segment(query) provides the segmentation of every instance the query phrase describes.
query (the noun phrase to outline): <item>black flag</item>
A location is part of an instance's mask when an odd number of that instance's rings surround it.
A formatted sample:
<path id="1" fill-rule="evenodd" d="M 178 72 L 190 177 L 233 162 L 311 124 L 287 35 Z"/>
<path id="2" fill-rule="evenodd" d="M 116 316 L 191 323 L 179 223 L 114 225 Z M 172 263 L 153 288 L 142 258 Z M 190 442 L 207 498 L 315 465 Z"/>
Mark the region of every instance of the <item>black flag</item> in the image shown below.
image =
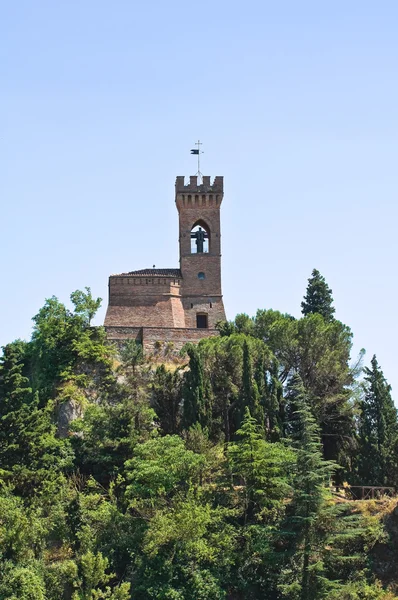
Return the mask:
<path id="1" fill-rule="evenodd" d="M 191 154 L 195 155 L 199 155 L 199 149 L 191 149 Z"/>

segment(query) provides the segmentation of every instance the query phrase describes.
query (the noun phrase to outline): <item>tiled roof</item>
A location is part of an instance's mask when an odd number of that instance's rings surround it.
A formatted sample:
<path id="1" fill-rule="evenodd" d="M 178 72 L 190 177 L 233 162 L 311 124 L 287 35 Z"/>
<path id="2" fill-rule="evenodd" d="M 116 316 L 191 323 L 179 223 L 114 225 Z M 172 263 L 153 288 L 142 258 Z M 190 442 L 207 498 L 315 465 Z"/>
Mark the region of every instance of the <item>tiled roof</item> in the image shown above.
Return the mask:
<path id="1" fill-rule="evenodd" d="M 141 277 L 139 276 L 148 277 L 167 277 L 182 278 L 180 269 L 158 269 L 155 268 L 151 269 L 146 269 L 138 270 L 120 274 L 122 277 L 127 275 Z"/>

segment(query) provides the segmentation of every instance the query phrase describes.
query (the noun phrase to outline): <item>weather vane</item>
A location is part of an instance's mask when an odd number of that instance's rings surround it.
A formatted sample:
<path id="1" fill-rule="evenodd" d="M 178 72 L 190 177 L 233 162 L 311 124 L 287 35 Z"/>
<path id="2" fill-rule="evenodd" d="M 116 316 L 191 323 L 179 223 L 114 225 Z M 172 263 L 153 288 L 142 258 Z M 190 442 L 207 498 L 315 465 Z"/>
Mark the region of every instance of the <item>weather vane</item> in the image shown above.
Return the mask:
<path id="1" fill-rule="evenodd" d="M 193 155 L 197 155 L 198 159 L 198 170 L 196 175 L 199 176 L 200 182 L 201 184 L 202 182 L 203 178 L 202 174 L 200 170 L 200 154 L 204 153 L 200 150 L 200 146 L 203 144 L 199 141 L 201 140 L 199 140 L 194 144 L 198 147 L 194 149 L 191 149 L 191 154 Z"/>

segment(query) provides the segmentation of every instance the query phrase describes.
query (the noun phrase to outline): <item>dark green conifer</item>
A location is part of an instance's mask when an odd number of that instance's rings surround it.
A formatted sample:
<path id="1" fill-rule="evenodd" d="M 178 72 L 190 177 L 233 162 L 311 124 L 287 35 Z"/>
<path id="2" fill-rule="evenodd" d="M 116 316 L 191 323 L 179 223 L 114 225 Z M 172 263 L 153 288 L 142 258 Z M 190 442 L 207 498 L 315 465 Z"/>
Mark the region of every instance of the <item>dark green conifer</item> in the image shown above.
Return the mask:
<path id="1" fill-rule="evenodd" d="M 237 441 L 229 444 L 228 449 L 228 454 L 232 472 L 243 484 L 240 489 L 244 513 L 244 521 L 259 520 L 271 523 L 277 519 L 284 510 L 284 498 L 291 491 L 287 481 L 287 474 L 294 461 L 293 451 L 280 444 L 267 442 L 264 438 L 264 433 L 257 420 L 251 416 L 249 408 L 246 406 L 242 426 L 236 433 Z"/>
<path id="2" fill-rule="evenodd" d="M 324 597 L 323 592 L 328 585 L 324 579 L 321 564 L 318 569 L 313 569 L 311 564 L 315 555 L 324 541 L 317 530 L 319 517 L 325 506 L 325 489 L 336 468 L 334 462 L 323 460 L 319 429 L 308 405 L 304 388 L 299 377 L 295 377 L 293 386 L 295 391 L 295 408 L 293 432 L 297 449 L 297 466 L 292 486 L 294 491 L 287 521 L 285 534 L 290 541 L 294 557 L 293 565 L 289 571 L 291 580 L 287 583 L 282 581 L 281 588 L 288 598 L 290 593 L 300 600 L 311 600 Z"/>
<path id="3" fill-rule="evenodd" d="M 64 467 L 71 466 L 71 455 L 69 445 L 67 441 L 55 439 L 55 426 L 51 420 L 52 407 L 51 403 L 45 408 L 39 408 L 39 401 L 38 394 L 32 394 L 28 378 L 23 375 L 24 363 L 24 351 L 25 345 L 18 341 L 5 347 L 0 369 L 0 463 L 4 478 L 12 482 L 21 493 L 28 494 L 46 480 L 56 478 Z"/>
<path id="4" fill-rule="evenodd" d="M 27 346 L 24 342 L 18 340 L 9 344 L 3 348 L 3 355 L 0 360 L 0 417 L 5 415 L 10 408 L 15 409 L 20 408 L 28 399 L 32 392 L 28 378 L 23 373 L 23 361 Z"/>
<path id="5" fill-rule="evenodd" d="M 364 394 L 361 403 L 361 414 L 359 420 L 359 439 L 360 449 L 358 462 L 359 466 L 358 477 L 362 484 L 375 485 L 388 485 L 392 486 L 398 484 L 398 460 L 396 454 L 398 439 L 398 429 L 397 412 L 391 394 L 391 387 L 386 380 L 374 355 L 371 362 L 371 368 L 365 368 Z"/>
<path id="6" fill-rule="evenodd" d="M 309 278 L 305 297 L 301 304 L 303 316 L 306 316 L 310 314 L 319 314 L 323 316 L 325 320 L 331 320 L 335 311 L 333 304 L 332 290 L 330 289 L 325 280 L 318 270 L 313 269 L 311 278 Z"/>
<path id="7" fill-rule="evenodd" d="M 246 338 L 243 343 L 242 372 L 242 379 L 241 388 L 237 404 L 234 413 L 235 429 L 239 429 L 242 425 L 246 409 L 249 408 L 251 416 L 264 426 L 264 411 L 260 405 L 260 396 L 257 382 L 253 375 L 253 358 L 250 346 Z"/>
<path id="8" fill-rule="evenodd" d="M 152 405 L 159 420 L 162 433 L 167 434 L 174 434 L 178 432 L 181 418 L 181 396 L 182 378 L 180 368 L 173 371 L 168 371 L 162 363 L 155 371 L 152 386 Z"/>
<path id="9" fill-rule="evenodd" d="M 209 427 L 211 420 L 211 413 L 205 393 L 205 385 L 202 361 L 197 347 L 190 343 L 186 349 L 190 359 L 189 364 L 189 370 L 185 373 L 183 389 L 183 420 L 185 428 L 188 429 L 197 422 L 204 428 Z"/>

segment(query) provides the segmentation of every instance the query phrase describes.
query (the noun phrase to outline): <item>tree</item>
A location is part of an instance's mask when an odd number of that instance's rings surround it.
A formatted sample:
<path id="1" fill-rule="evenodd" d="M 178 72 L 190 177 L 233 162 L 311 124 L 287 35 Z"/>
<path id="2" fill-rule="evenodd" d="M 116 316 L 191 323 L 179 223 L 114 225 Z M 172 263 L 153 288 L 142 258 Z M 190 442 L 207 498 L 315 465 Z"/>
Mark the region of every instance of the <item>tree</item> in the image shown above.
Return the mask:
<path id="1" fill-rule="evenodd" d="M 294 491 L 287 523 L 288 537 L 293 543 L 293 563 L 289 575 L 291 579 L 289 583 L 282 583 L 281 588 L 285 597 L 303 600 L 314 600 L 323 596 L 327 582 L 323 576 L 321 565 L 315 566 L 317 553 L 320 542 L 320 536 L 317 526 L 320 515 L 326 504 L 325 489 L 336 469 L 335 464 L 329 461 L 323 460 L 318 426 L 308 406 L 304 388 L 300 379 L 296 378 L 294 383 L 296 392 L 295 434 L 297 449 L 297 464 L 292 486 Z"/>
<path id="2" fill-rule="evenodd" d="M 131 340 L 126 340 L 119 352 L 120 357 L 122 361 L 122 370 L 128 373 L 131 370 L 133 377 L 136 375 L 136 371 L 138 366 L 143 363 L 143 349 L 142 345 L 135 340 L 129 339 Z"/>
<path id="3" fill-rule="evenodd" d="M 87 406 L 81 419 L 73 420 L 72 428 L 76 435 L 71 438 L 76 457 L 76 466 L 86 475 L 92 475 L 103 485 L 109 485 L 110 481 L 123 474 L 125 461 L 132 457 L 135 446 L 153 436 L 155 432 L 154 418 L 155 414 L 146 397 L 141 395 L 137 395 L 134 389 L 126 385 L 117 385 L 111 396 L 103 398 L 100 403 L 93 403 Z"/>
<path id="4" fill-rule="evenodd" d="M 269 524 L 277 520 L 284 511 L 284 498 L 289 495 L 290 489 L 288 482 L 288 473 L 294 462 L 294 453 L 285 447 L 277 443 L 270 443 L 265 440 L 258 422 L 251 416 L 249 408 L 246 406 L 244 418 L 241 428 L 236 432 L 237 441 L 229 444 L 228 453 L 231 471 L 237 483 L 240 487 L 240 494 L 242 498 L 244 517 L 244 523 L 258 520 Z"/>
<path id="5" fill-rule="evenodd" d="M 319 314 L 323 316 L 325 320 L 330 321 L 333 317 L 335 309 L 332 305 L 333 303 L 332 291 L 327 284 L 324 278 L 317 269 L 313 269 L 311 278 L 309 278 L 305 297 L 301 304 L 303 316 L 306 316 L 310 314 Z"/>
<path id="6" fill-rule="evenodd" d="M 40 573 L 32 565 L 26 566 L 20 565 L 16 566 L 11 563 L 6 563 L 0 571 L 0 598 L 12 600 L 46 600 L 44 581 Z"/>
<path id="7" fill-rule="evenodd" d="M 189 491 L 184 499 L 177 495 L 166 509 L 158 510 L 150 521 L 144 536 L 142 556 L 136 561 L 137 566 L 134 580 L 135 584 L 133 598 L 139 600 L 145 600 L 162 598 L 180 600 L 188 599 L 203 600 L 226 600 L 226 583 L 231 576 L 232 564 L 236 542 L 236 533 L 233 527 L 228 521 L 230 511 L 222 507 L 215 507 L 204 501 L 200 494 Z"/>
<path id="8" fill-rule="evenodd" d="M 237 315 L 233 321 L 221 321 L 216 324 L 216 327 L 219 331 L 221 336 L 229 336 L 235 333 L 243 333 L 247 335 L 254 335 L 254 319 L 250 317 L 246 313 L 242 313 Z"/>
<path id="9" fill-rule="evenodd" d="M 369 573 L 367 569 L 367 554 L 370 548 L 383 539 L 380 524 L 370 523 L 360 514 L 355 514 L 348 504 L 335 503 L 332 498 L 329 484 L 336 471 L 336 462 L 323 460 L 318 427 L 309 407 L 308 400 L 300 378 L 294 380 L 295 400 L 297 410 L 293 416 L 294 422 L 292 428 L 294 445 L 297 449 L 297 461 L 292 485 L 293 491 L 292 500 L 287 510 L 287 517 L 280 534 L 276 535 L 275 542 L 284 565 L 281 570 L 279 588 L 283 596 L 290 600 L 323 600 L 342 597 L 353 599 L 361 596 L 350 595 L 351 583 L 356 577 L 365 590 Z"/>
<path id="10" fill-rule="evenodd" d="M 203 368 L 201 357 L 197 347 L 190 343 L 186 348 L 187 353 L 189 357 L 189 369 L 185 374 L 183 388 L 183 420 L 185 428 L 187 429 L 198 421 L 203 428 L 209 427 L 211 423 L 211 410 L 209 404 L 209 400 L 206 396 L 206 392 Z"/>
<path id="11" fill-rule="evenodd" d="M 363 396 L 360 406 L 361 411 L 358 424 L 359 434 L 358 476 L 361 483 L 371 485 L 396 485 L 398 481 L 398 461 L 396 452 L 398 447 L 398 427 L 397 412 L 391 394 L 391 387 L 386 380 L 375 356 L 372 357 L 371 368 L 365 367 L 365 379 L 363 389 Z"/>
<path id="12" fill-rule="evenodd" d="M 187 491 L 191 486 L 198 486 L 205 461 L 203 457 L 185 448 L 185 444 L 180 437 L 167 435 L 161 438 L 150 440 L 135 447 L 135 456 L 126 462 L 126 476 L 129 483 L 125 492 L 135 506 L 140 505 L 144 511 L 145 506 L 151 513 L 155 505 L 163 506 L 168 504 L 173 496 L 182 491 Z"/>
<path id="13" fill-rule="evenodd" d="M 242 385 L 241 389 L 239 410 L 236 411 L 238 419 L 236 424 L 238 428 L 240 427 L 245 414 L 246 408 L 250 409 L 250 414 L 261 423 L 264 424 L 264 410 L 262 410 L 259 404 L 259 393 L 257 383 L 253 376 L 253 369 L 252 358 L 250 348 L 247 340 L 245 340 L 243 344 L 242 380 Z"/>
<path id="14" fill-rule="evenodd" d="M 242 333 L 246 335 L 252 335 L 254 331 L 254 320 L 245 313 L 241 313 L 236 316 L 234 321 L 235 329 L 236 333 Z"/>
<path id="15" fill-rule="evenodd" d="M 180 425 L 182 396 L 182 374 L 178 368 L 174 371 L 168 371 L 164 365 L 160 365 L 155 371 L 152 384 L 152 399 L 151 403 L 159 420 L 161 429 L 164 434 L 173 434 L 177 433 Z"/>
<path id="16" fill-rule="evenodd" d="M 23 375 L 24 363 L 24 344 L 18 341 L 5 347 L 0 372 L 0 463 L 4 478 L 13 482 L 21 493 L 27 494 L 31 493 L 32 487 L 39 486 L 46 480 L 57 478 L 64 469 L 71 466 L 72 455 L 69 442 L 55 438 L 55 426 L 51 420 L 52 407 L 39 408 L 38 394 L 32 394 L 28 378 Z"/>
<path id="17" fill-rule="evenodd" d="M 81 315 L 85 312 L 81 306 L 82 313 L 72 313 L 55 297 L 46 300 L 45 304 L 33 318 L 34 324 L 32 338 L 27 350 L 29 371 L 33 390 L 39 392 L 40 401 L 44 403 L 56 395 L 60 383 L 70 380 L 74 380 L 87 387 L 91 373 L 96 381 L 107 385 L 114 380 L 111 376 L 111 361 L 113 350 L 110 345 L 106 343 L 106 336 L 103 328 L 90 328 L 86 317 Z M 74 294 L 80 294 L 77 290 Z"/>
<path id="18" fill-rule="evenodd" d="M 79 290 L 74 291 L 71 295 L 70 298 L 75 308 L 74 312 L 82 318 L 85 324 L 89 326 L 91 322 L 101 305 L 102 299 L 98 298 L 94 299 L 91 293 L 90 287 L 85 287 L 86 292 Z"/>
<path id="19" fill-rule="evenodd" d="M 19 340 L 3 347 L 3 355 L 0 359 L 0 416 L 5 416 L 10 409 L 15 410 L 22 407 L 31 398 L 32 392 L 29 380 L 23 373 L 27 344 Z"/>
<path id="20" fill-rule="evenodd" d="M 29 496 L 34 489 L 38 490 L 42 485 L 58 478 L 64 472 L 71 468 L 73 455 L 70 446 L 69 440 L 61 440 L 56 437 L 56 428 L 51 419 L 51 408 L 39 408 L 38 396 L 36 394 L 32 401 L 15 410 L 10 410 L 0 419 L 0 463 L 4 472 L 4 478 L 11 482 L 21 494 Z"/>
<path id="21" fill-rule="evenodd" d="M 32 385 L 35 391 L 39 391 L 41 398 L 45 401 L 54 396 L 62 374 L 66 370 L 75 362 L 75 354 L 72 349 L 72 344 L 78 337 L 78 333 L 81 328 L 82 320 L 78 317 L 74 317 L 72 313 L 66 309 L 65 305 L 59 302 L 55 296 L 46 300 L 45 304 L 33 318 L 34 324 L 31 342 L 29 346 L 31 359 Z"/>
<path id="22" fill-rule="evenodd" d="M 239 333 L 230 334 L 201 340 L 197 347 L 202 365 L 208 406 L 211 410 L 211 425 L 210 432 L 213 440 L 223 437 L 226 442 L 232 439 L 236 431 L 241 425 L 244 414 L 245 406 L 249 406 L 254 415 L 262 423 L 266 423 L 267 427 L 274 427 L 279 406 L 276 406 L 279 397 L 273 377 L 275 373 L 275 358 L 263 342 L 250 335 Z"/>
<path id="23" fill-rule="evenodd" d="M 100 552 L 95 554 L 91 551 L 88 551 L 79 558 L 79 570 L 80 574 L 79 585 L 79 590 L 73 594 L 72 600 L 129 600 L 130 596 L 130 583 L 122 583 L 112 589 L 108 584 L 116 575 L 107 573 L 109 562 Z"/>
<path id="24" fill-rule="evenodd" d="M 288 428 L 289 416 L 294 408 L 289 407 L 289 391 L 290 383 L 296 375 L 300 376 L 308 396 L 308 401 L 321 428 L 322 440 L 325 458 L 335 460 L 348 468 L 350 464 L 350 457 L 354 449 L 354 422 L 355 406 L 352 387 L 356 373 L 349 364 L 352 341 L 352 334 L 349 328 L 338 320 L 333 319 L 329 321 L 319 314 L 312 314 L 297 320 L 276 311 L 257 311 L 255 329 L 256 333 L 270 348 L 278 361 L 278 379 L 285 389 L 284 400 L 280 399 L 280 425 L 284 431 Z"/>

